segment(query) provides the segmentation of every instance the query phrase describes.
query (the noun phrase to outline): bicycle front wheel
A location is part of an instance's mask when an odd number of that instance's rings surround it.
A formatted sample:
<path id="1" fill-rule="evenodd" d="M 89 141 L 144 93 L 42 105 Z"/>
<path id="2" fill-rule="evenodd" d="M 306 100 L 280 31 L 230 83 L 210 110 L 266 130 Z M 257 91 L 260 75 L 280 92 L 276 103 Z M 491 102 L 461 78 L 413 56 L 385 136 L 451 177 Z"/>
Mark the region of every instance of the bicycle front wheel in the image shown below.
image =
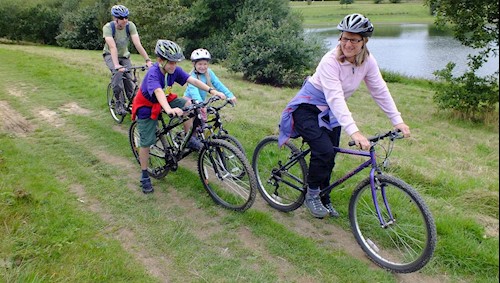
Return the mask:
<path id="1" fill-rule="evenodd" d="M 294 210 L 301 206 L 304 201 L 307 172 L 307 163 L 303 157 L 296 158 L 301 152 L 295 145 L 290 142 L 285 143 L 280 149 L 277 136 L 268 136 L 261 141 L 256 147 L 253 154 L 252 163 L 252 167 L 256 175 L 259 192 L 267 203 L 272 207 L 280 211 L 286 212 Z"/>
<path id="2" fill-rule="evenodd" d="M 373 197 L 369 178 L 362 181 L 352 194 L 349 207 L 349 217 L 352 231 L 358 243 L 371 260 L 383 268 L 399 273 L 408 273 L 416 271 L 425 266 L 432 257 L 436 243 L 436 229 L 432 215 L 423 200 L 413 188 L 399 179 L 385 175 L 376 175 L 376 181 L 375 202 Z M 385 224 L 380 223 L 374 203 L 376 202 Z"/>
<path id="3" fill-rule="evenodd" d="M 245 151 L 241 143 L 233 136 L 226 134 L 221 134 L 223 135 L 219 135 L 215 138 L 220 139 L 226 141 L 233 145 L 239 150 L 243 153 L 244 156 L 246 156 Z M 239 172 L 238 170 L 238 175 L 233 176 L 237 178 L 241 178 L 244 176 L 245 172 L 240 170 Z"/>
<path id="4" fill-rule="evenodd" d="M 167 143 L 163 135 L 157 135 L 156 143 L 150 146 L 149 156 L 148 171 L 149 175 L 154 178 L 159 179 L 164 178 L 167 174 L 169 170 L 165 156 L 165 150 L 167 147 Z M 129 129 L 129 140 L 133 154 L 140 165 L 139 155 L 140 143 L 140 136 L 137 125 L 137 121 L 133 121 Z"/>
<path id="5" fill-rule="evenodd" d="M 237 148 L 228 142 L 223 140 L 214 139 L 209 141 L 199 154 L 198 165 L 198 170 L 201 181 L 214 202 L 228 209 L 239 211 L 244 211 L 251 207 L 255 200 L 256 192 L 256 183 L 255 176 L 247 159 Z"/>
<path id="6" fill-rule="evenodd" d="M 117 100 L 115 97 L 111 83 L 109 85 L 108 83 L 107 94 L 107 102 L 108 106 L 111 116 L 115 122 L 120 123 L 118 124 L 122 123 L 126 115 L 127 114 L 118 114 L 116 106 L 117 104 Z M 125 98 L 125 95 L 123 91 L 120 95 L 124 96 Z"/>

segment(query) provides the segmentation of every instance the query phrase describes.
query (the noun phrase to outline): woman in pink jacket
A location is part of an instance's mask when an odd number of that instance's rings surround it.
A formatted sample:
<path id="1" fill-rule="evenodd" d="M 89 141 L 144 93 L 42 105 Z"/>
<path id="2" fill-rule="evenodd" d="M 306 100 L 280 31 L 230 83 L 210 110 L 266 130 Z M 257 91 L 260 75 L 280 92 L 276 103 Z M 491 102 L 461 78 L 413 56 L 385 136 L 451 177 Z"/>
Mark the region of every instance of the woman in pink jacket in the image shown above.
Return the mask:
<path id="1" fill-rule="evenodd" d="M 301 136 L 309 145 L 311 149 L 311 154 L 307 180 L 308 187 L 305 199 L 306 206 L 314 217 L 322 218 L 328 215 L 335 217 L 340 216 L 332 206 L 329 195 L 319 198 L 320 190 L 329 185 L 331 172 L 335 164 L 335 152 L 332 146 L 339 146 L 341 126 L 360 149 L 367 150 L 371 147 L 366 137 L 360 132 L 347 106 L 346 101 L 364 81 L 372 97 L 387 116 L 395 128 L 400 130 L 406 138 L 410 135 L 410 129 L 404 122 L 381 75 L 377 62 L 366 46 L 368 39 L 372 34 L 374 29 L 369 19 L 360 14 L 352 14 L 346 16 L 336 28 L 341 32 L 337 47 L 325 54 L 316 69 L 315 73 L 305 81 L 301 89 L 283 111 L 280 123 L 280 146 L 290 138 Z"/>

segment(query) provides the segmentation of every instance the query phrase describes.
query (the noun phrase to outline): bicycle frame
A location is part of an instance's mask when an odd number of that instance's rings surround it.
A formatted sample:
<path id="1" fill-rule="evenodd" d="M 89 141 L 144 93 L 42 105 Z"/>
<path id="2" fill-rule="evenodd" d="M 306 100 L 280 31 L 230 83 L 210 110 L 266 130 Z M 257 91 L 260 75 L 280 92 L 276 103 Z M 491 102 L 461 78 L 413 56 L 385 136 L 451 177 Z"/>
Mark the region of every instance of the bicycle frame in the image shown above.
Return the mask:
<path id="1" fill-rule="evenodd" d="M 191 153 L 191 151 L 185 151 L 188 142 L 193 135 L 197 132 L 201 138 L 201 143 L 206 143 L 207 139 L 211 137 L 205 137 L 204 132 L 205 128 L 211 128 L 212 126 L 206 123 L 201 117 L 201 108 L 207 105 L 212 101 L 210 99 L 209 101 L 201 104 L 194 104 L 183 109 L 185 112 L 190 111 L 188 115 L 176 120 L 171 120 L 167 123 L 161 114 L 158 120 L 161 122 L 162 128 L 158 133 L 157 131 L 157 136 L 163 135 L 168 137 L 168 142 L 171 147 L 173 156 L 175 157 L 176 161 L 182 159 Z M 175 137 L 172 136 L 171 130 L 181 125 L 193 117 L 194 116 L 193 125 L 185 135 L 182 140 L 180 145 L 175 141 Z M 199 105 L 203 105 L 202 107 Z"/>
<path id="2" fill-rule="evenodd" d="M 375 173 L 382 173 L 376 162 L 375 145 L 372 145 L 369 151 L 354 150 L 345 148 L 335 147 L 333 148 L 337 153 L 360 156 L 369 157 L 369 159 L 333 182 L 328 186 L 321 190 L 320 196 L 328 194 L 336 187 L 352 177 L 367 167 L 371 167 L 369 177 L 370 178 L 371 190 L 373 201 L 381 227 L 385 228 L 394 222 L 394 218 L 391 212 L 389 205 L 386 200 L 384 187 L 381 187 L 381 193 L 390 219 L 388 222 L 384 221 L 378 204 L 376 200 L 376 193 L 377 187 L 375 183 Z M 301 151 L 298 155 L 292 157 L 288 162 L 280 167 L 278 171 L 284 171 L 286 172 L 302 158 L 304 158 L 312 151 L 309 149 Z M 305 192 L 306 190 L 306 184 L 301 188 L 281 178 L 280 181 L 300 191 Z M 300 179 L 294 176 L 288 175 L 297 182 L 302 183 Z M 274 175 L 273 178 L 279 178 Z"/>

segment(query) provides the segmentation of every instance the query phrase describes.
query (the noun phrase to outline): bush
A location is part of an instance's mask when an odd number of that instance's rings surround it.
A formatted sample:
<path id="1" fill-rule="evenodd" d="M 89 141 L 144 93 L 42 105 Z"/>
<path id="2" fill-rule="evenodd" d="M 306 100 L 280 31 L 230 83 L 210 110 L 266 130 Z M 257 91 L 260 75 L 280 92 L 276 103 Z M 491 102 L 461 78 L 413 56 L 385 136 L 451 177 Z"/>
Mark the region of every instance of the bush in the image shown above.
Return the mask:
<path id="1" fill-rule="evenodd" d="M 44 44 L 55 45 L 56 41 L 55 36 L 57 35 L 62 17 L 57 9 L 43 6 L 39 4 L 32 7 L 23 9 L 15 5 L 7 3 L 0 8 L 0 37 L 5 37 L 8 39 L 19 41 L 20 40 Z"/>
<path id="2" fill-rule="evenodd" d="M 317 62 L 318 56 L 323 50 L 320 45 L 312 40 L 306 41 L 301 31 L 299 34 L 294 27 L 290 25 L 288 20 L 284 20 L 278 27 L 272 25 L 271 21 L 264 19 L 250 21 L 246 30 L 235 36 L 230 47 L 230 54 L 228 60 L 229 68 L 234 71 L 242 72 L 245 79 L 255 82 L 269 84 L 277 86 L 297 86 L 301 85 L 305 77 L 312 72 L 314 67 Z"/>
<path id="3" fill-rule="evenodd" d="M 476 76 L 474 66 L 460 77 L 453 77 L 452 72 L 456 64 L 450 61 L 445 69 L 434 72 L 434 75 L 442 82 L 436 85 L 436 91 L 434 96 L 434 100 L 440 109 L 444 109 L 451 110 L 463 118 L 477 121 L 481 121 L 495 111 L 499 100 L 498 70 L 494 75 L 483 77 Z"/>
<path id="4" fill-rule="evenodd" d="M 98 50 L 103 48 L 102 27 L 99 26 L 99 21 L 97 16 L 99 11 L 99 5 L 86 7 L 71 13 L 66 13 L 62 26 L 63 26 L 62 32 L 56 37 L 58 44 L 63 47 L 75 49 Z"/>

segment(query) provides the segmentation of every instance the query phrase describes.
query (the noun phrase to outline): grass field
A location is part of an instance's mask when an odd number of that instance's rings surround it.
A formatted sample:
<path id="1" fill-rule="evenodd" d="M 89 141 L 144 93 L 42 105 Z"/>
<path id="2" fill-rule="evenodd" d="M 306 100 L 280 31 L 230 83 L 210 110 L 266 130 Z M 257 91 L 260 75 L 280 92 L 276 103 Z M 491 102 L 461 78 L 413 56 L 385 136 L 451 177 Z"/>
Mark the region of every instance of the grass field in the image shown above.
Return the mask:
<path id="1" fill-rule="evenodd" d="M 374 4 L 373 1 L 357 1 L 352 4 L 346 5 L 342 5 L 337 1 L 315 1 L 308 5 L 307 2 L 297 1 L 290 2 L 292 9 L 302 15 L 304 19 L 304 27 L 327 27 L 336 26 L 342 19 L 345 15 L 353 13 L 360 13 L 366 16 L 372 21 L 374 25 L 387 24 L 416 23 L 422 23 L 431 24 L 434 20 L 429 11 L 429 7 L 423 5 L 423 1 L 408 1 L 398 4 L 393 4 L 388 1 L 378 4 Z"/>
<path id="2" fill-rule="evenodd" d="M 204 191 L 194 167 L 195 158 L 188 158 L 177 172 L 171 172 L 164 180 L 154 180 L 155 194 L 144 196 L 139 189 L 139 170 L 128 145 L 127 131 L 130 121 L 118 126 L 111 120 L 105 104 L 105 91 L 109 76 L 99 52 L 46 47 L 0 45 L 0 174 L 0 281 L 5 282 L 379 282 L 498 282 L 498 190 L 499 142 L 498 127 L 451 120 L 437 110 L 432 101 L 433 93 L 424 82 L 389 83 L 389 87 L 404 118 L 412 129 L 412 138 L 399 142 L 393 155 L 394 174 L 411 184 L 424 196 L 435 218 L 438 231 L 438 243 L 433 260 L 420 272 L 402 275 L 386 272 L 370 263 L 355 242 L 348 228 L 347 207 L 350 194 L 359 178 L 347 181 L 341 189 L 332 193 L 333 204 L 342 215 L 339 219 L 314 220 L 303 208 L 288 214 L 278 213 L 264 204 L 260 196 L 252 208 L 244 213 L 233 213 L 216 206 Z M 298 90 L 251 84 L 242 80 L 240 74 L 234 74 L 219 66 L 212 66 L 217 74 L 238 97 L 238 106 L 224 110 L 223 119 L 231 133 L 240 139 L 250 155 L 258 141 L 267 135 L 276 134 L 280 111 Z M 390 129 L 390 124 L 362 87 L 348 103 L 361 130 L 368 135 Z M 356 160 L 338 159 L 335 174 L 340 174 L 352 167 Z M 182 62 L 182 66 L 188 71 L 190 62 Z M 143 62 L 134 54 L 133 62 Z M 348 141 L 344 135 L 342 145 Z"/>

